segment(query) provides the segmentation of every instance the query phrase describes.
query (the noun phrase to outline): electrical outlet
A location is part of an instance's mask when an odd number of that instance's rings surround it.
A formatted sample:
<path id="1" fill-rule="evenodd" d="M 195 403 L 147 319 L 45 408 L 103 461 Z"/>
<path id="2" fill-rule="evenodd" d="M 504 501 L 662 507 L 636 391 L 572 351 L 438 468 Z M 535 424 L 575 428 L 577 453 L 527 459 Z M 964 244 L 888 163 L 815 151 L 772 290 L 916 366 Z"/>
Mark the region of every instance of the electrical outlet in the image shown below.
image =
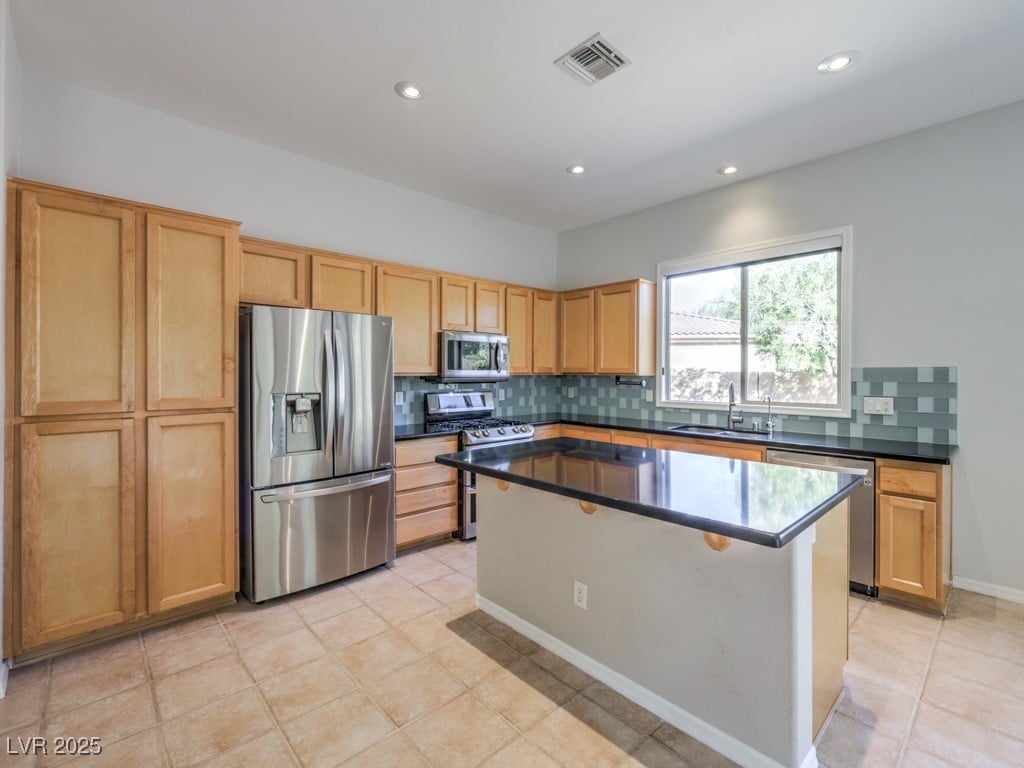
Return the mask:
<path id="1" fill-rule="evenodd" d="M 566 396 L 569 398 L 576 398 L 576 387 L 568 387 L 566 391 Z"/>
<path id="2" fill-rule="evenodd" d="M 654 390 L 646 390 L 644 393 L 644 397 L 645 401 L 650 403 L 654 401 Z"/>
<path id="3" fill-rule="evenodd" d="M 863 410 L 864 414 L 879 415 L 893 415 L 894 411 L 894 401 L 893 397 L 877 397 L 865 396 Z"/>
<path id="4" fill-rule="evenodd" d="M 498 389 L 497 392 L 498 400 L 503 402 L 506 398 L 506 393 L 504 389 Z"/>
<path id="5" fill-rule="evenodd" d="M 402 391 L 395 391 L 394 396 L 395 405 L 398 406 L 403 405 L 405 401 L 405 393 Z"/>
<path id="6" fill-rule="evenodd" d="M 585 610 L 587 609 L 587 605 L 588 589 L 587 585 L 577 580 L 574 580 L 573 597 L 573 602 L 575 606 Z"/>

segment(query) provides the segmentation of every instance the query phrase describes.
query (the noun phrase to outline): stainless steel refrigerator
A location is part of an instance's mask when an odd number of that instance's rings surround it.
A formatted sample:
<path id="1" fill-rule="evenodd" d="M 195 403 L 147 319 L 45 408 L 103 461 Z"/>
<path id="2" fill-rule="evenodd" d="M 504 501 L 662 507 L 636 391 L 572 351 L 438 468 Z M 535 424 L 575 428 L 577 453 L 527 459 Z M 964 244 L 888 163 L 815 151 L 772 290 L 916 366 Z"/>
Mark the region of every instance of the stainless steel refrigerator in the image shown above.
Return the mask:
<path id="1" fill-rule="evenodd" d="M 240 311 L 240 544 L 242 593 L 256 603 L 350 575 L 393 560 L 396 546 L 393 422 L 393 352 L 392 321 L 389 317 L 325 311 L 253 306 Z"/>

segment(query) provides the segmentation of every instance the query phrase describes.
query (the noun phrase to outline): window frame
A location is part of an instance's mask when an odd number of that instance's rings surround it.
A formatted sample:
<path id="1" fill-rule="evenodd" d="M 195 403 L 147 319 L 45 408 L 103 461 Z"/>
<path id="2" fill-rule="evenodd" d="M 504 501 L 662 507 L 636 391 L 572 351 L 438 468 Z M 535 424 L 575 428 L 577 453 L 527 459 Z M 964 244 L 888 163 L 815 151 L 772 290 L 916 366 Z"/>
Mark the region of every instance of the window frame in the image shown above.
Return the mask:
<path id="1" fill-rule="evenodd" d="M 838 418 L 850 418 L 852 404 L 851 381 L 853 253 L 853 227 L 847 226 L 800 235 L 753 243 L 733 248 L 663 261 L 658 263 L 657 356 L 658 379 L 656 403 L 658 407 L 688 410 L 723 411 L 723 403 L 671 400 L 666 397 L 670 391 L 668 367 L 670 358 L 669 314 L 671 306 L 667 282 L 669 278 L 690 273 L 744 265 L 829 250 L 839 250 L 838 295 L 837 315 L 839 328 L 838 361 L 838 403 L 834 405 L 790 405 L 772 403 L 771 413 Z M 747 412 L 760 413 L 768 411 L 762 402 L 741 400 L 740 407 Z M 745 341 L 747 332 L 745 311 L 741 327 L 741 339 Z M 741 379 L 745 366 L 746 349 L 741 346 Z"/>

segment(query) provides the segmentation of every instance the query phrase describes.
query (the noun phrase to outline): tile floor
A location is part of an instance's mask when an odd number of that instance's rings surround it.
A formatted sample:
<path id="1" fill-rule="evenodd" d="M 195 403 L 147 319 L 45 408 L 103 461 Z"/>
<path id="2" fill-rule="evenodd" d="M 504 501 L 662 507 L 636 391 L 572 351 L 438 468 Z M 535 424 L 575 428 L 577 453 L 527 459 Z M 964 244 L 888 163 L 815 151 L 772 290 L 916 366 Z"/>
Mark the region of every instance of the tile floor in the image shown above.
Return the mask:
<path id="1" fill-rule="evenodd" d="M 394 566 L 260 607 L 246 604 L 13 671 L 6 699 L 0 700 L 0 766 L 291 766 L 508 768 L 641 768 L 725 766 L 732 763 L 475 608 L 475 545 L 454 542 L 402 555 Z M 851 599 L 851 657 L 847 667 L 848 692 L 819 744 L 819 759 L 827 768 L 1024 765 L 1024 607 L 958 591 L 945 620 L 861 599 Z M 10 753 L 31 736 L 77 736 L 102 738 L 100 757 L 24 756 Z"/>

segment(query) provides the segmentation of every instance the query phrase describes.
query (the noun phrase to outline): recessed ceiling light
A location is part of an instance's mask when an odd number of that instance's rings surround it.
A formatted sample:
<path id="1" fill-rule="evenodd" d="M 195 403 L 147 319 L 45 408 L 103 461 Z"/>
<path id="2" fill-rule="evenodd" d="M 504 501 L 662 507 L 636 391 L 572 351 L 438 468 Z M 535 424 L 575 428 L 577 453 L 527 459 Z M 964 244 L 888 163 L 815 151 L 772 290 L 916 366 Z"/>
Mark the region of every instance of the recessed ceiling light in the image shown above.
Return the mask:
<path id="1" fill-rule="evenodd" d="M 824 74 L 834 74 L 848 69 L 855 61 L 858 57 L 857 51 L 843 51 L 829 56 L 820 62 L 817 67 L 818 72 Z"/>
<path id="2" fill-rule="evenodd" d="M 411 81 L 401 81 L 395 84 L 394 89 L 397 94 L 403 98 L 410 100 L 418 100 L 422 98 L 423 94 L 421 89 L 418 85 Z"/>
<path id="3" fill-rule="evenodd" d="M 737 166 L 733 165 L 725 165 L 717 169 L 717 173 L 721 175 L 731 175 L 736 174 L 739 170 Z"/>
<path id="4" fill-rule="evenodd" d="M 565 171 L 571 175 L 581 175 L 586 172 L 586 168 L 584 166 L 576 164 L 578 165 L 571 165 L 566 167 Z"/>

